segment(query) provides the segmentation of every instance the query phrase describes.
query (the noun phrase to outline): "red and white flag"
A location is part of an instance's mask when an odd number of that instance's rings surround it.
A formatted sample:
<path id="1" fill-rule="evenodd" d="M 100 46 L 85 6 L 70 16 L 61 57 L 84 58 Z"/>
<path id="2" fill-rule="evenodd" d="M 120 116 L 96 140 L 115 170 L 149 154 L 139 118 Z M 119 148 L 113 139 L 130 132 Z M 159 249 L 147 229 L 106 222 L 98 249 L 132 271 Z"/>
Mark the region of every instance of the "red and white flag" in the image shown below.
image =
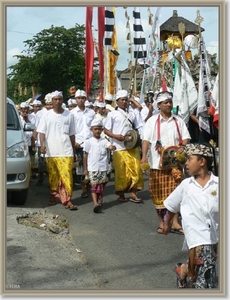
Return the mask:
<path id="1" fill-rule="evenodd" d="M 93 7 L 86 7 L 86 29 L 85 48 L 85 90 L 87 94 L 87 96 L 89 96 L 93 73 L 94 57 L 94 44 L 92 30 L 92 23 L 93 11 Z"/>

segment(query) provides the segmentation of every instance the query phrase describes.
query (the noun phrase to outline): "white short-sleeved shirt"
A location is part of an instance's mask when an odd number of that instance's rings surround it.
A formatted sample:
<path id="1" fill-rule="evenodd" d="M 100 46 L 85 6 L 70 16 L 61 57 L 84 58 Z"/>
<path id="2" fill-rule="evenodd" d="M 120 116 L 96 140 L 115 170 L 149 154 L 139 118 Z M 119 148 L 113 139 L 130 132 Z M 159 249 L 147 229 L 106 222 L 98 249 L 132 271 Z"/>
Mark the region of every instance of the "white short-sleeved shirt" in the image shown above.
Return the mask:
<path id="1" fill-rule="evenodd" d="M 145 103 L 143 103 L 142 106 L 141 115 L 143 122 L 144 124 L 145 122 L 145 120 L 149 112 L 149 109 Z M 153 103 L 153 109 L 154 109 L 152 113 L 152 115 L 158 114 L 159 112 L 159 110 L 156 103 L 154 101 Z"/>
<path id="2" fill-rule="evenodd" d="M 38 128 L 38 126 L 43 114 L 48 111 L 44 106 L 42 109 L 38 111 L 35 115 L 35 127 Z M 36 146 L 40 146 L 40 141 L 39 134 L 38 132 L 37 137 Z"/>
<path id="3" fill-rule="evenodd" d="M 111 110 L 109 111 L 113 111 L 115 108 L 110 104 L 106 104 L 106 109 Z"/>
<path id="4" fill-rule="evenodd" d="M 45 143 L 47 152 L 46 153 L 46 157 L 68 157 L 73 156 L 73 150 L 71 141 L 69 136 L 75 135 L 75 127 L 73 114 L 72 116 L 68 110 L 64 110 L 62 114 L 57 114 L 52 109 L 44 113 L 39 123 L 37 130 L 38 133 L 45 133 Z"/>
<path id="5" fill-rule="evenodd" d="M 31 146 L 31 139 L 33 135 L 33 132 L 31 131 L 24 131 L 25 140 L 26 140 L 28 146 Z M 35 122 L 35 118 L 32 116 L 30 115 L 32 114 L 28 114 L 28 119 L 30 123 L 34 124 Z M 23 126 L 27 123 L 26 122 L 20 114 L 21 121 Z"/>
<path id="6" fill-rule="evenodd" d="M 133 112 L 136 116 L 137 120 L 139 124 L 138 132 L 139 132 L 140 136 L 141 140 L 143 136 L 143 129 L 144 123 L 141 116 L 141 112 L 140 112 L 139 108 L 133 108 L 130 106 L 129 110 Z"/>
<path id="7" fill-rule="evenodd" d="M 176 118 L 180 133 L 183 140 L 187 139 L 191 139 L 189 132 L 185 123 L 179 116 L 172 114 L 168 120 L 163 119 L 160 114 L 160 140 L 163 147 L 175 146 L 179 145 L 179 137 L 176 124 L 174 118 Z M 143 136 L 143 140 L 150 141 L 150 149 L 148 158 L 151 169 L 159 169 L 160 158 L 160 154 L 158 152 L 155 148 L 157 140 L 157 123 L 158 115 L 154 115 L 148 119 L 144 127 Z"/>
<path id="8" fill-rule="evenodd" d="M 182 218 L 182 225 L 185 236 L 185 241 L 183 249 L 186 249 L 186 242 L 189 249 L 200 245 L 209 244 L 214 244 L 218 242 L 219 207 L 218 178 L 217 176 L 210 172 L 211 176 L 205 187 L 201 187 L 197 182 L 193 176 L 189 178 L 184 179 L 176 189 L 165 199 L 164 204 L 167 209 L 172 212 L 175 213 L 180 211 Z"/>
<path id="9" fill-rule="evenodd" d="M 105 128 L 115 134 L 118 134 L 125 135 L 128 131 L 133 129 L 132 126 L 131 121 L 133 124 L 135 129 L 139 129 L 140 125 L 137 120 L 135 114 L 132 112 L 126 112 L 119 108 L 115 110 L 108 113 L 106 118 L 104 122 L 104 128 Z M 117 140 L 118 139 L 111 138 L 112 145 L 116 146 L 116 150 L 115 151 L 125 150 L 126 149 L 124 144 L 125 143 Z"/>
<path id="10" fill-rule="evenodd" d="M 94 110 L 91 109 L 86 107 L 84 111 L 81 111 L 79 107 L 78 106 L 69 111 L 74 116 L 75 128 L 76 133 L 75 136 L 75 142 L 79 144 L 83 147 L 84 143 L 85 140 L 91 137 L 92 137 L 92 133 L 90 129 L 92 120 L 95 118 L 95 114 Z"/>
<path id="11" fill-rule="evenodd" d="M 95 137 L 91 137 L 85 141 L 83 151 L 84 151 L 88 153 L 88 171 L 107 171 L 108 169 L 108 162 L 107 153 L 108 153 L 107 149 L 111 144 L 108 140 L 104 138 L 96 139 Z"/>

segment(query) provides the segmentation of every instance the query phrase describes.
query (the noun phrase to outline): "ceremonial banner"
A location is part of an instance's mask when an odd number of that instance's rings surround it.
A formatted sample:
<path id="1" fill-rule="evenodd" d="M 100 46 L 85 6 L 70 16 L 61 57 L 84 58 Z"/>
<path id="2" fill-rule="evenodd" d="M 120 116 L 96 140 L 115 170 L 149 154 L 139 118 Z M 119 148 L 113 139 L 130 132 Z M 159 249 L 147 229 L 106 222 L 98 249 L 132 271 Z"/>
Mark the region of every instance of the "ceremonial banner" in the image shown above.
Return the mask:
<path id="1" fill-rule="evenodd" d="M 210 102 L 210 113 L 212 114 L 213 118 L 213 125 L 217 128 L 218 128 L 219 114 L 219 72 L 216 77 L 216 79 L 214 84 L 213 89 L 211 93 Z"/>
<path id="2" fill-rule="evenodd" d="M 88 96 L 89 96 L 93 73 L 94 57 L 94 44 L 92 30 L 92 21 L 93 7 L 86 7 L 86 30 L 85 49 L 85 88 L 87 95 Z"/>
<path id="3" fill-rule="evenodd" d="M 118 77 L 116 75 L 116 94 L 117 92 L 118 91 L 123 89 L 120 81 Z"/>
<path id="4" fill-rule="evenodd" d="M 174 67 L 174 71 L 173 69 L 174 75 L 173 93 L 173 108 L 175 108 L 179 107 L 179 109 L 178 113 L 180 116 L 181 112 L 180 110 L 181 106 L 181 102 L 182 94 L 182 89 L 181 80 L 178 68 L 178 64 L 176 58 L 172 58 L 174 59 L 174 64 L 173 62 Z"/>
<path id="5" fill-rule="evenodd" d="M 103 97 L 103 91 L 104 73 L 104 47 L 103 43 L 105 30 L 105 8 L 103 7 L 98 7 L 98 55 L 99 67 L 99 71 L 100 89 L 99 100 L 102 101 Z"/>
<path id="6" fill-rule="evenodd" d="M 197 106 L 198 96 L 197 90 L 189 68 L 185 58 L 183 54 L 181 57 L 181 73 L 180 82 L 178 82 L 179 73 L 177 70 L 177 73 L 175 77 L 174 92 L 173 99 L 173 106 L 175 106 L 174 103 L 174 97 L 177 98 L 175 104 L 179 106 L 178 114 L 179 114 L 186 124 L 188 124 L 190 116 Z"/>
<path id="7" fill-rule="evenodd" d="M 211 87 L 210 74 L 210 70 L 208 64 L 207 55 L 203 38 L 201 38 L 200 43 L 200 49 L 201 53 L 200 62 L 199 86 L 198 97 L 197 116 L 199 119 L 199 126 L 203 129 L 209 133 L 210 133 L 209 115 L 208 115 L 207 111 L 208 107 L 210 104 L 210 93 Z"/>
<path id="8" fill-rule="evenodd" d="M 135 58 L 139 59 L 136 61 L 140 64 L 146 64 L 147 51 L 146 50 L 146 40 L 144 36 L 143 29 L 141 22 L 141 17 L 140 10 L 138 7 L 134 7 L 133 15 L 134 21 L 133 27 L 134 35 L 133 44 L 134 42 L 134 58 Z"/>
<path id="9" fill-rule="evenodd" d="M 105 13 L 107 25 L 105 27 L 105 37 L 105 42 L 108 47 L 108 63 L 107 67 L 108 71 L 108 92 L 113 95 L 116 93 L 116 83 L 115 68 L 118 58 L 119 53 L 118 52 L 118 48 L 116 32 L 115 23 L 115 9 L 114 7 L 110 8 L 110 11 L 107 6 L 105 12 Z M 110 31 L 113 27 L 113 32 L 109 31 L 110 28 Z"/>
<path id="10" fill-rule="evenodd" d="M 156 73 L 157 63 L 159 58 L 158 57 L 158 49 L 160 49 L 160 34 L 159 19 L 160 15 L 161 7 L 157 7 L 156 10 L 153 21 L 152 29 L 151 34 L 148 41 L 147 55 L 147 59 L 146 62 L 149 67 L 148 69 L 147 67 L 148 86 L 150 90 L 154 90 L 153 84 L 155 79 Z"/>
<path id="11" fill-rule="evenodd" d="M 113 43 L 112 39 L 114 32 L 115 21 L 114 12 L 115 11 L 114 7 L 106 7 L 105 10 L 105 41 L 104 43 L 107 48 L 112 51 L 113 54 L 117 56 L 119 55 L 119 52 L 113 47 Z"/>

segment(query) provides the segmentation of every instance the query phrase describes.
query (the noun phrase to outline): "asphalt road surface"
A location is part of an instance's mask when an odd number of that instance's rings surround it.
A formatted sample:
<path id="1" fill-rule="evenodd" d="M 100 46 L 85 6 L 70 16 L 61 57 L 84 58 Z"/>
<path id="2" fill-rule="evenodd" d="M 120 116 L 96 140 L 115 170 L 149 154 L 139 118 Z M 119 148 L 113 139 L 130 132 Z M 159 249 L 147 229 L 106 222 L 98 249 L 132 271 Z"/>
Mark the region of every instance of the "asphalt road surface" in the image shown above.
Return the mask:
<path id="1" fill-rule="evenodd" d="M 114 193 L 114 182 L 113 175 L 105 190 L 103 212 L 99 214 L 93 213 L 93 204 L 90 196 L 86 198 L 80 198 L 81 194 L 80 184 L 74 186 L 73 203 L 78 205 L 78 211 L 69 211 L 60 203 L 54 206 L 48 206 L 49 194 L 48 180 L 46 178 L 42 186 L 36 186 L 37 179 L 32 179 L 28 199 L 25 205 L 21 207 L 12 205 L 9 198 L 7 205 L 6 239 L 7 243 L 6 285 L 7 291 L 17 292 L 17 288 L 21 290 L 43 291 L 50 290 L 60 290 L 113 292 L 124 294 L 167 293 L 171 290 L 178 292 L 176 285 L 176 275 L 174 269 L 176 262 L 187 262 L 187 252 L 181 250 L 184 236 L 172 233 L 167 236 L 157 233 L 158 220 L 154 206 L 148 192 L 148 180 L 145 174 L 145 189 L 137 194 L 143 199 L 143 203 L 139 204 L 129 202 L 121 203 L 117 201 L 117 197 Z M 64 216 L 68 219 L 70 229 L 68 235 L 62 236 L 36 228 L 28 227 L 17 223 L 16 218 L 24 214 L 41 211 Z"/>

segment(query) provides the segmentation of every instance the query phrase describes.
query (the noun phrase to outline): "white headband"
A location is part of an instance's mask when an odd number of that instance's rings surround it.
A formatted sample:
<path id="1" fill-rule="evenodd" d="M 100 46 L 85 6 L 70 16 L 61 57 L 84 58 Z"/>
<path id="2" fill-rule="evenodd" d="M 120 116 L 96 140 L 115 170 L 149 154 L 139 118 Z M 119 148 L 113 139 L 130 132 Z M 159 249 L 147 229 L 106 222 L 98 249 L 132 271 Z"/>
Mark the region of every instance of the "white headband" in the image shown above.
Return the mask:
<path id="1" fill-rule="evenodd" d="M 162 102 L 166 100 L 172 100 L 173 98 L 173 96 L 171 92 L 170 92 L 164 91 L 166 92 L 160 92 L 156 97 L 156 103 L 158 103 Z"/>
<path id="2" fill-rule="evenodd" d="M 106 94 L 104 99 L 109 101 L 113 101 L 113 96 L 110 94 Z"/>
<path id="3" fill-rule="evenodd" d="M 63 95 L 61 91 L 55 91 L 51 93 L 51 97 L 53 98 L 54 97 L 62 97 L 63 99 Z"/>
<path id="4" fill-rule="evenodd" d="M 32 103 L 32 105 L 42 105 L 42 102 L 40 100 L 36 100 L 36 98 Z"/>
<path id="5" fill-rule="evenodd" d="M 67 101 L 68 106 L 71 105 L 76 105 L 77 106 L 76 100 L 71 98 Z"/>
<path id="6" fill-rule="evenodd" d="M 106 105 L 104 102 L 98 102 L 97 105 L 97 107 L 103 108 L 107 106 Z"/>
<path id="7" fill-rule="evenodd" d="M 85 97 L 86 99 L 87 95 L 86 92 L 82 90 L 78 89 L 75 93 L 75 98 L 80 97 Z"/>
<path id="8" fill-rule="evenodd" d="M 99 126 L 103 127 L 103 124 L 101 120 L 94 118 L 96 119 L 93 119 L 91 123 L 91 127 L 95 126 Z"/>
<path id="9" fill-rule="evenodd" d="M 128 98 L 128 92 L 125 90 L 119 90 L 116 95 L 116 100 L 118 100 L 120 98 Z"/>
<path id="10" fill-rule="evenodd" d="M 52 93 L 47 93 L 49 94 L 46 94 L 44 100 L 45 98 L 45 103 L 52 103 Z"/>

